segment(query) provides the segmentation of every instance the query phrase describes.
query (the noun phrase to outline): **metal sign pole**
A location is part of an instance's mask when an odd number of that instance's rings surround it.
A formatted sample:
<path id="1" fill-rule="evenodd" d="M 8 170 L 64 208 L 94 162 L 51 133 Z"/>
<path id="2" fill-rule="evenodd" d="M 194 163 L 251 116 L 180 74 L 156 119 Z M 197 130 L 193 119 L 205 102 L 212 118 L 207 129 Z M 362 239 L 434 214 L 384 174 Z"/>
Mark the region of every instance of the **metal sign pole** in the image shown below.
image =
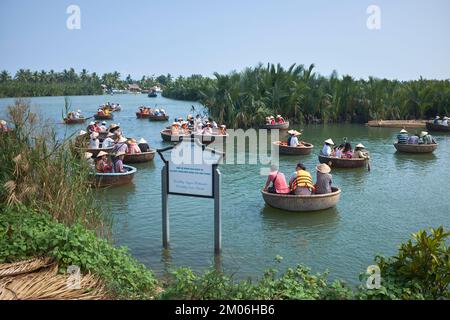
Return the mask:
<path id="1" fill-rule="evenodd" d="M 220 193 L 221 175 L 220 171 L 216 168 L 214 170 L 214 248 L 215 254 L 220 254 L 222 249 L 221 244 L 221 200 Z"/>
<path id="2" fill-rule="evenodd" d="M 161 175 L 162 179 L 162 225 L 163 247 L 166 249 L 170 248 L 169 247 L 169 222 L 168 201 L 168 197 L 167 174 L 167 168 L 168 164 L 167 163 L 163 166 Z"/>

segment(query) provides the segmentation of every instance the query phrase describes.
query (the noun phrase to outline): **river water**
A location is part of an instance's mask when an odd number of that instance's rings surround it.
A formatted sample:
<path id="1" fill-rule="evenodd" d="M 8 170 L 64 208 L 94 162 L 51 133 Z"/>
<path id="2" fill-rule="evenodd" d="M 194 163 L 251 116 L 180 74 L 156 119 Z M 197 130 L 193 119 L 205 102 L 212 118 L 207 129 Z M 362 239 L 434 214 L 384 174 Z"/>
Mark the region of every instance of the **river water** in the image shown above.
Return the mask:
<path id="1" fill-rule="evenodd" d="M 411 232 L 441 225 L 450 228 L 450 195 L 448 187 L 450 162 L 450 135 L 435 134 L 440 147 L 432 154 L 418 155 L 398 154 L 392 145 L 397 129 L 347 125 L 335 125 L 299 126 L 304 132 L 302 139 L 315 145 L 313 153 L 307 156 L 280 156 L 280 168 L 288 178 L 298 161 L 302 161 L 315 176 L 314 167 L 317 163 L 317 155 L 324 140 L 331 136 L 336 143 L 346 137 L 355 144 L 361 142 L 371 151 L 371 172 L 365 168 L 348 170 L 336 169 L 332 171 L 334 184 L 342 189 L 341 200 L 335 208 L 315 213 L 288 213 L 266 206 L 259 192 L 266 178 L 259 175 L 260 165 L 221 165 L 222 179 L 222 265 L 224 270 L 234 274 L 239 278 L 260 276 L 265 269 L 274 265 L 274 257 L 279 254 L 284 258 L 280 267 L 287 268 L 301 262 L 318 272 L 329 270 L 331 278 L 340 278 L 352 283 L 358 282 L 358 275 L 372 263 L 375 254 L 391 255 L 395 253 L 399 243 L 408 239 Z M 167 253 L 162 250 L 161 229 L 161 160 L 157 155 L 152 163 L 137 165 L 138 170 L 133 184 L 108 190 L 105 198 L 113 213 L 114 223 L 113 235 L 115 243 L 129 247 L 132 255 L 161 275 L 169 268 L 188 266 L 199 272 L 213 265 L 213 200 L 178 196 L 169 196 L 171 248 Z M 120 123 L 126 136 L 144 137 L 154 149 L 169 146 L 161 141 L 160 132 L 168 123 L 136 119 L 135 112 L 140 104 L 163 106 L 171 117 L 188 115 L 193 104 L 200 111 L 201 104 L 171 100 L 160 97 L 150 99 L 145 95 L 117 95 L 113 96 L 74 96 L 69 98 L 74 109 L 80 108 L 87 117 L 93 115 L 98 105 L 108 101 L 121 103 L 122 111 L 115 114 L 114 123 Z M 59 134 L 78 131 L 87 125 L 68 126 L 61 124 L 64 97 L 41 97 L 30 99 L 32 106 L 53 121 Z M 5 116 L 7 106 L 13 103 L 14 99 L 0 99 L 0 118 Z"/>

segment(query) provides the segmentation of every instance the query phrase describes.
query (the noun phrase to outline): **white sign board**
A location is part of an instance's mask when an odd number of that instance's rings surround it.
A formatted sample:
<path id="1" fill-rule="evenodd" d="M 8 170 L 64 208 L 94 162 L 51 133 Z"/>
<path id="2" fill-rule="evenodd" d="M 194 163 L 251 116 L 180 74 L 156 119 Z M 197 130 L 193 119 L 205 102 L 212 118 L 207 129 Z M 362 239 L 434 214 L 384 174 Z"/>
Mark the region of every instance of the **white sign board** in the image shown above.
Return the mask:
<path id="1" fill-rule="evenodd" d="M 168 192 L 174 194 L 178 194 L 198 196 L 209 197 L 213 197 L 213 166 L 210 164 L 176 164 L 169 160 L 168 165 Z"/>

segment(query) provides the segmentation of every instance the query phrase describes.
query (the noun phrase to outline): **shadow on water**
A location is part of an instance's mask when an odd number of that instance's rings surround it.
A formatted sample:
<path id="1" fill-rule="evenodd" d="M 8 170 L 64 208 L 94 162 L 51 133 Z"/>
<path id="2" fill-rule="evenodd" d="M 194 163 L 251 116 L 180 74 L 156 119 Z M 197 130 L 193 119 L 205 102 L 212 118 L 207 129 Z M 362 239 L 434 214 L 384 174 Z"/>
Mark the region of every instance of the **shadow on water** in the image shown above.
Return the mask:
<path id="1" fill-rule="evenodd" d="M 314 226 L 336 226 L 339 220 L 339 210 L 335 207 L 324 210 L 312 212 L 291 212 L 270 207 L 269 205 L 265 205 L 261 211 L 261 216 L 265 225 L 271 229 L 296 229 Z"/>
<path id="2" fill-rule="evenodd" d="M 405 168 L 406 166 L 413 165 L 417 165 L 421 167 L 428 166 L 430 166 L 430 164 L 434 164 L 438 159 L 438 157 L 433 153 L 425 153 L 421 154 L 413 153 L 404 153 L 396 151 L 393 156 L 394 156 L 395 162 L 397 167 L 401 169 Z"/>

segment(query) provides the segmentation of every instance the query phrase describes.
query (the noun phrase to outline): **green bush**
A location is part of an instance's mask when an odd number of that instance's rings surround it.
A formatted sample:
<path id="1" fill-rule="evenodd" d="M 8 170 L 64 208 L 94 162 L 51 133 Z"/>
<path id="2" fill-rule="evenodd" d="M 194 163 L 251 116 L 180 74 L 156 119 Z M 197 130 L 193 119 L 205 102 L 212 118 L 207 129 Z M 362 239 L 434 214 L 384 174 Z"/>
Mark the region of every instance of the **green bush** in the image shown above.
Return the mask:
<path id="1" fill-rule="evenodd" d="M 368 290 L 361 287 L 359 298 L 364 299 L 449 299 L 450 297 L 449 285 L 450 281 L 450 246 L 445 245 L 450 234 L 442 226 L 436 229 L 431 229 L 430 234 L 425 231 L 420 231 L 412 235 L 413 239 L 401 244 L 397 255 L 390 257 L 377 256 L 374 262 L 379 266 L 381 273 L 381 288 L 374 290 Z M 366 279 L 362 275 L 360 279 Z"/>
<path id="2" fill-rule="evenodd" d="M 264 274 L 262 278 L 256 281 L 247 280 L 241 281 L 236 281 L 225 274 L 214 270 L 210 270 L 201 275 L 197 275 L 188 268 L 180 268 L 173 272 L 173 279 L 167 286 L 159 298 L 164 299 L 245 299 L 259 300 L 314 299 L 350 299 L 354 296 L 352 290 L 346 286 L 343 282 L 337 281 L 330 283 L 327 280 L 327 274 L 319 274 L 315 275 L 311 274 L 309 269 L 301 265 L 297 265 L 297 267 L 287 269 L 286 272 L 278 276 L 279 271 L 275 268 L 267 270 Z"/>
<path id="3" fill-rule="evenodd" d="M 126 248 L 115 248 L 105 240 L 98 238 L 94 232 L 87 230 L 82 224 L 75 224 L 69 227 L 57 222 L 48 214 L 42 213 L 38 214 L 31 209 L 20 207 L 14 208 L 3 208 L 0 217 L 0 263 L 7 262 L 12 262 L 37 256 L 49 256 L 55 258 L 59 264 L 61 273 L 70 265 L 78 265 L 82 271 L 89 271 L 97 275 L 104 280 L 107 287 L 115 298 L 130 299 L 143 299 L 151 297 L 154 293 L 157 281 L 151 271 L 130 256 Z"/>

